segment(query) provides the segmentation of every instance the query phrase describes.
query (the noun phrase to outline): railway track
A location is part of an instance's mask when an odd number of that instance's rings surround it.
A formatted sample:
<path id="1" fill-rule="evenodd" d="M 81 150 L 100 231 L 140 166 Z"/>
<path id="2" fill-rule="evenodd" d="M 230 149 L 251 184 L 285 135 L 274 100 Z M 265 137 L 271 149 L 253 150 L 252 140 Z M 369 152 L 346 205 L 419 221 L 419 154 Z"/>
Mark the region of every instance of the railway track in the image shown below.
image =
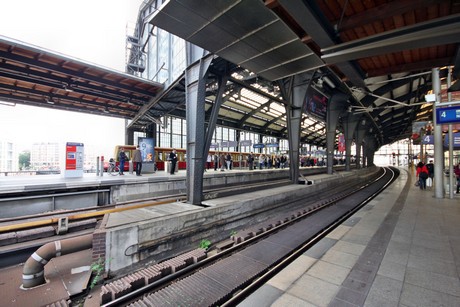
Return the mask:
<path id="1" fill-rule="evenodd" d="M 45 244 L 52 241 L 87 234 L 93 230 L 98 220 L 102 219 L 105 214 L 165 204 L 173 202 L 185 200 L 185 194 L 177 194 L 132 201 L 105 206 L 68 210 L 61 212 L 49 212 L 38 215 L 17 217 L 0 220 L 0 268 L 6 267 L 24 262 L 36 249 Z M 286 185 L 291 183 L 287 180 L 276 180 L 268 182 L 247 184 L 239 187 L 232 186 L 218 187 L 204 190 L 204 198 L 209 199 L 247 192 L 256 189 L 268 189 L 274 186 Z M 67 226 L 67 230 L 61 234 L 59 230 L 59 223 L 64 219 Z"/>
<path id="2" fill-rule="evenodd" d="M 397 175 L 394 169 L 385 168 L 379 178 L 363 186 L 355 187 L 354 191 L 331 193 L 327 199 L 308 204 L 303 208 L 297 208 L 262 224 L 254 226 L 233 236 L 234 244 L 228 244 L 229 247 L 216 254 L 199 261 L 198 256 L 193 260 L 170 259 L 166 261 L 170 267 L 166 269 L 166 264 L 160 263 L 144 269 L 150 272 L 159 272 L 149 283 L 149 274 L 142 270 L 111 282 L 103 286 L 101 293 L 102 306 L 234 306 L 295 259 L 358 210 L 389 185 Z"/>

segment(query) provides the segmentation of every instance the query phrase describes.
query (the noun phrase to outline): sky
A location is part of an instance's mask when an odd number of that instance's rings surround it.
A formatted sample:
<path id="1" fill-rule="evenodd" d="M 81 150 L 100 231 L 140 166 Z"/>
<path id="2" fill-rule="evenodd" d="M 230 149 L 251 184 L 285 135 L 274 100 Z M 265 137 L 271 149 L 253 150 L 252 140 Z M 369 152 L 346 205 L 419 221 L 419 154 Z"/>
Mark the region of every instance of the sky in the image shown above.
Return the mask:
<path id="1" fill-rule="evenodd" d="M 139 6 L 143 1 L 137 0 L 32 0 L 10 1 L 3 0 L 1 4 L 0 15 L 0 35 L 18 40 L 56 52 L 108 68 L 124 72 L 125 58 L 125 40 L 127 28 L 133 28 L 136 20 Z M 4 105 L 0 102 L 0 140 L 11 141 L 15 143 L 19 151 L 30 149 L 32 144 L 38 142 L 77 142 L 84 143 L 85 147 L 94 147 L 99 155 L 111 156 L 115 145 L 124 143 L 124 130 L 125 120 L 74 112 L 51 110 L 53 109 L 32 107 L 17 104 L 13 107 Z"/>

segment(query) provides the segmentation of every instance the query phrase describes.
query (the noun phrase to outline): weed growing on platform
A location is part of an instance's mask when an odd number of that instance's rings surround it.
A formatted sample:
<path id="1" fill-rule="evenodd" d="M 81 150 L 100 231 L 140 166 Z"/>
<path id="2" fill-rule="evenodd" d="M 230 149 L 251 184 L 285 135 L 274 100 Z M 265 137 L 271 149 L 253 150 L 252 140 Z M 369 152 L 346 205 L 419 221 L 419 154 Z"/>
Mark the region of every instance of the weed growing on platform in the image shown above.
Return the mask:
<path id="1" fill-rule="evenodd" d="M 208 240 L 201 240 L 200 244 L 200 248 L 207 249 L 208 249 L 211 244 L 212 243 Z"/>
<path id="2" fill-rule="evenodd" d="M 92 280 L 90 285 L 90 289 L 93 289 L 95 285 L 97 285 L 100 280 L 105 267 L 105 262 L 104 258 L 98 258 L 98 260 L 97 261 L 92 263 L 91 266 L 91 270 L 94 275 L 95 273 L 95 275 Z"/>

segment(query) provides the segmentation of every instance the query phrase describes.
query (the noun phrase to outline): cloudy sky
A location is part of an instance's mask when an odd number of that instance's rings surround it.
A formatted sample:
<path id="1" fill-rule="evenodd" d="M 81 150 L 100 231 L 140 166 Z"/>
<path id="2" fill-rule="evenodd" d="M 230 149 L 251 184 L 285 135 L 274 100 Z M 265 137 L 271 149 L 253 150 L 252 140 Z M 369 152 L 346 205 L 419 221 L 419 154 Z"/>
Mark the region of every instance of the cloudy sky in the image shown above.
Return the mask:
<path id="1" fill-rule="evenodd" d="M 81 0 L 77 1 L 63 0 L 23 0 L 19 1 L 2 1 L 0 13 L 0 35 L 15 39 L 102 66 L 124 72 L 125 56 L 125 38 L 127 26 L 132 29 L 136 19 L 139 6 L 142 1 L 138 0 Z M 124 143 L 124 120 L 86 114 L 53 110 L 46 108 L 38 108 L 19 105 L 14 107 L 2 105 L 0 101 L 0 139 L 15 142 L 19 150 L 30 148 L 31 144 L 37 142 L 81 142 L 106 156 L 111 156 L 114 145 Z M 96 133 L 85 133 L 89 130 Z"/>

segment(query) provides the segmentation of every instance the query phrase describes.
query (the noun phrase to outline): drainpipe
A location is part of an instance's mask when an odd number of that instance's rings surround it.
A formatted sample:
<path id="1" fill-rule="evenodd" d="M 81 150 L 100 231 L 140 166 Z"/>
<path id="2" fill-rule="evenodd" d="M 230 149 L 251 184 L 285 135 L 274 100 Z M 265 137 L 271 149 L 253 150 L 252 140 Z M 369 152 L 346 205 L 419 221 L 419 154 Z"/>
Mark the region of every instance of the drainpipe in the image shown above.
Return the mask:
<path id="1" fill-rule="evenodd" d="M 29 288 L 44 284 L 45 284 L 44 267 L 52 258 L 91 248 L 93 235 L 91 234 L 82 236 L 51 242 L 46 244 L 41 247 L 29 257 L 24 266 L 22 280 L 23 278 L 23 288 Z"/>

